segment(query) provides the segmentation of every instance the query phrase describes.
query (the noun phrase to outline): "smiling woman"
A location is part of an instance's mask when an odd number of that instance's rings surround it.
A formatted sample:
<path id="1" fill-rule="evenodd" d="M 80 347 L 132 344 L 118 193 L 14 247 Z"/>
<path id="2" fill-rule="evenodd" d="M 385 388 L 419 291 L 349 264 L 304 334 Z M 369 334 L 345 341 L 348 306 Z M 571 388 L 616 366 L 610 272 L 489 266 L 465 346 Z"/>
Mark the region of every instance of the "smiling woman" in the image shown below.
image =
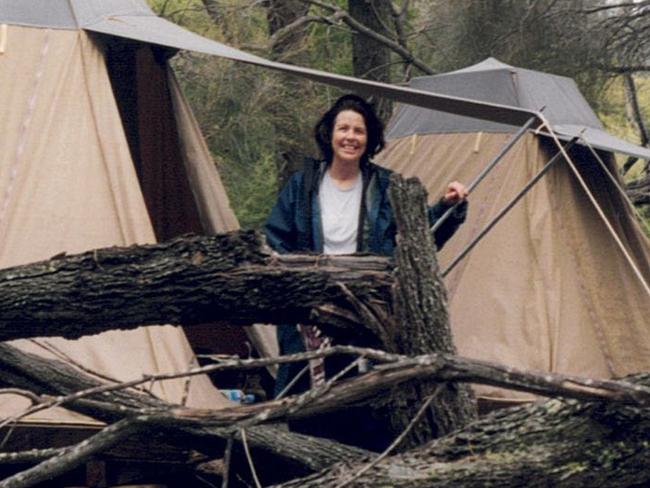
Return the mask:
<path id="1" fill-rule="evenodd" d="M 269 245 L 279 253 L 312 252 L 323 254 L 352 254 L 356 252 L 367 252 L 388 256 L 392 255 L 395 244 L 396 229 L 387 191 L 391 172 L 371 162 L 371 158 L 384 148 L 383 125 L 369 104 L 357 95 L 345 95 L 337 100 L 316 124 L 314 135 L 322 156 L 322 160 L 309 160 L 303 171 L 294 174 L 280 195 L 265 225 L 265 231 Z M 453 181 L 437 204 L 429 209 L 429 219 L 432 225 L 452 205 L 460 203 L 450 218 L 434 234 L 437 246 L 441 248 L 464 220 L 467 204 L 465 200 L 467 192 L 462 184 Z M 280 354 L 289 354 L 327 346 L 330 342 L 315 327 L 291 324 L 278 326 L 278 339 Z M 342 368 L 329 358 L 327 364 L 311 362 L 310 367 L 310 378 L 304 377 L 290 388 L 292 392 L 299 392 L 319 383 L 333 372 Z M 276 385 L 276 395 L 283 391 L 306 366 L 295 363 L 280 365 Z M 368 433 L 366 448 L 381 448 L 384 439 L 371 440 L 372 435 Z"/>

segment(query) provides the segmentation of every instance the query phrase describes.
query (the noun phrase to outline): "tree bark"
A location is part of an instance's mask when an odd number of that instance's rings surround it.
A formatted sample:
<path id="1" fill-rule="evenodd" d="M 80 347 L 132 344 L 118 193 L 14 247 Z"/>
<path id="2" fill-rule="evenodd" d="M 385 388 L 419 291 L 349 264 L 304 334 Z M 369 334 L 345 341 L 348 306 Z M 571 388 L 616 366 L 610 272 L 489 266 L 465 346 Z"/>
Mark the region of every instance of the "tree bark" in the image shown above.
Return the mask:
<path id="1" fill-rule="evenodd" d="M 390 268 L 387 259 L 374 257 L 325 258 L 316 256 L 277 256 L 263 250 L 260 236 L 249 231 L 209 237 L 186 237 L 155 245 L 103 249 L 72 256 L 60 257 L 39 263 L 0 270 L 0 341 L 31 337 L 58 336 L 74 338 L 113 329 L 126 329 L 153 324 L 189 325 L 219 321 L 241 324 L 327 321 L 330 326 L 342 323 L 326 313 L 327 307 L 318 314 L 311 313 L 318 307 L 327 305 L 335 311 L 347 310 L 345 323 L 357 323 L 360 333 L 364 326 L 349 303 L 349 292 L 365 303 L 387 304 L 390 296 Z"/>
<path id="2" fill-rule="evenodd" d="M 650 139 L 639 105 L 637 90 L 632 73 L 623 73 L 626 116 L 630 124 L 635 127 L 639 137 L 641 146 L 647 147 Z M 621 170 L 624 176 L 639 159 L 634 157 L 629 157 L 623 165 Z M 647 171 L 647 165 L 645 169 Z"/>
<path id="3" fill-rule="evenodd" d="M 394 321 L 394 336 L 395 352 L 409 356 L 434 353 L 445 354 L 457 354 L 453 342 L 447 309 L 446 290 L 438 267 L 433 239 L 428 227 L 426 200 L 426 191 L 417 179 L 404 180 L 400 175 L 393 175 L 391 179 L 390 198 L 398 229 L 397 244 L 395 252 Z M 409 449 L 462 427 L 477 417 L 476 401 L 468 386 L 461 384 L 446 384 L 441 387 L 427 414 L 409 433 L 401 445 L 401 449 Z M 435 393 L 440 384 L 433 382 L 417 382 L 397 388 L 391 396 L 388 405 L 393 430 L 396 436 L 407 427 L 424 399 Z"/>
<path id="4" fill-rule="evenodd" d="M 650 416 L 647 409 L 634 407 L 617 407 L 601 404 L 587 404 L 576 401 L 550 400 L 546 402 L 498 411 L 460 431 L 398 456 L 387 458 L 347 487 L 370 487 L 381 486 L 421 488 L 456 486 L 471 487 L 602 486 L 615 487 L 646 486 L 650 478 L 650 464 L 644 442 L 650 432 Z M 335 466 L 315 475 L 280 485 L 284 488 L 333 487 L 350 478 L 364 464 L 356 463 Z"/>
<path id="5" fill-rule="evenodd" d="M 471 381 L 513 387 L 524 390 L 587 399 L 591 402 L 559 400 L 502 411 L 427 445 L 387 459 L 351 486 L 448 486 L 460 483 L 466 486 L 627 486 L 647 480 L 648 461 L 645 455 L 645 440 L 650 432 L 650 416 L 647 408 L 650 388 L 612 381 L 601 382 L 546 374 L 535 375 L 489 364 L 448 356 L 417 357 L 404 361 L 393 355 L 377 352 L 373 357 L 390 363 L 378 367 L 366 377 L 356 378 L 340 384 L 318 400 L 330 408 L 338 408 L 386 389 L 392 384 L 414 378 L 436 377 L 443 381 Z M 235 408 L 225 415 L 214 412 L 177 408 L 144 394 L 131 391 L 104 392 L 95 399 L 78 399 L 70 404 L 75 410 L 111 421 L 136 416 L 161 416 L 161 421 L 153 425 L 157 431 L 181 432 L 193 441 L 190 445 L 215 453 L 232 433 L 232 429 L 218 428 L 215 419 L 219 418 L 220 425 L 228 425 L 228 416 L 237 421 L 268 408 L 262 405 Z M 370 457 L 367 452 L 327 441 L 282 431 L 270 426 L 247 427 L 248 443 L 278 457 L 270 464 L 277 468 L 279 459 L 287 460 L 305 470 L 320 470 L 338 462 L 335 466 L 309 478 L 289 483 L 283 486 L 335 486 L 354 474 Z M 98 384 L 95 380 L 57 361 L 47 360 L 21 352 L 6 344 L 0 346 L 0 368 L 4 385 L 29 389 L 38 394 L 62 395 Z M 323 408 L 307 402 L 303 415 Z M 88 452 L 94 452 L 95 446 L 79 445 Z M 647 375 L 639 378 L 644 386 L 650 383 Z M 164 435 L 165 439 L 179 440 L 178 435 Z M 282 406 L 282 401 L 271 402 Z"/>

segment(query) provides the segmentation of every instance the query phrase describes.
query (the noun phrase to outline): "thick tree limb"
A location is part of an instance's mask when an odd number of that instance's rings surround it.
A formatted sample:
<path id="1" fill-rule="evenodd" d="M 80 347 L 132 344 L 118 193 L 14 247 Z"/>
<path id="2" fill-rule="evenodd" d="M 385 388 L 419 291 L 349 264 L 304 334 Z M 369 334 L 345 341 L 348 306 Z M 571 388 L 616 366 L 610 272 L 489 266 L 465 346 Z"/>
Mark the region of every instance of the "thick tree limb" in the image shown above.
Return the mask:
<path id="1" fill-rule="evenodd" d="M 28 337 L 59 336 L 74 338 L 113 329 L 135 328 L 142 325 L 166 323 L 188 325 L 221 320 L 241 324 L 328 320 L 322 315 L 311 317 L 313 308 L 327 304 L 349 309 L 348 299 L 341 288 L 341 282 L 360 300 L 370 303 L 387 303 L 390 283 L 388 259 L 375 257 L 324 258 L 317 256 L 280 257 L 263 250 L 261 236 L 250 231 L 210 237 L 192 236 L 154 245 L 101 249 L 73 256 L 61 257 L 38 263 L 0 270 L 0 341 Z"/>
<path id="2" fill-rule="evenodd" d="M 434 378 L 440 381 L 468 381 L 485 383 L 539 393 L 586 399 L 601 405 L 603 400 L 644 406 L 650 404 L 650 388 L 621 381 L 600 381 L 557 375 L 528 373 L 498 365 L 443 355 L 429 355 L 413 358 L 408 358 L 382 352 L 348 347 L 340 347 L 335 350 L 321 353 L 346 352 L 371 357 L 377 362 L 387 362 L 370 373 L 333 386 L 321 395 L 313 395 L 313 401 L 303 401 L 293 398 L 217 411 L 196 410 L 171 406 L 134 392 L 103 392 L 100 401 L 84 402 L 78 399 L 71 405 L 85 413 L 99 413 L 99 417 L 116 419 L 120 416 L 139 415 L 141 428 L 154 426 L 168 430 L 179 430 L 195 438 L 214 441 L 226 438 L 242 423 L 256 418 L 259 422 L 289 416 L 303 416 L 334 409 L 371 397 L 378 392 L 400 383 L 415 379 Z M 330 461 L 357 458 L 369 458 L 364 451 L 264 427 L 246 429 L 252 444 L 276 450 L 289 449 L 294 460 L 301 459 L 312 467 L 325 466 L 323 457 L 329 456 Z M 0 360 L 21 366 L 15 355 L 25 355 L 23 367 L 34 366 L 40 372 L 45 374 L 44 384 L 51 390 L 68 389 L 72 380 L 67 367 L 57 361 L 45 360 L 12 350 L 10 346 L 2 345 Z M 86 458 L 79 456 L 101 451 L 104 447 L 84 444 L 76 447 L 74 456 L 68 449 L 57 454 L 70 456 L 61 459 L 60 470 Z M 109 432 L 99 437 L 104 442 L 120 440 Z M 116 407 L 104 409 L 105 404 L 119 401 Z M 251 367 L 258 361 L 244 361 L 244 366 Z M 217 426 L 229 426 L 221 431 Z M 21 376 L 20 366 L 15 372 Z M 346 471 L 345 476 L 351 476 L 351 472 Z M 234 363 L 223 367 L 235 367 Z M 0 365 L 4 371 L 7 365 Z M 200 441 L 197 445 L 208 444 Z M 94 383 L 86 379 L 84 383 Z"/>
<path id="3" fill-rule="evenodd" d="M 647 147 L 650 141 L 650 137 L 644 121 L 639 104 L 637 91 L 634 79 L 632 74 L 628 72 L 622 75 L 624 84 L 626 115 L 628 120 L 636 129 L 640 139 L 640 145 Z M 623 165 L 621 169 L 622 174 L 625 175 L 636 162 L 639 159 L 635 157 L 629 157 Z"/>
<path id="4" fill-rule="evenodd" d="M 93 456 L 113 446 L 127 436 L 134 434 L 145 429 L 146 425 L 142 423 L 140 417 L 130 417 L 112 424 L 90 438 L 71 448 L 62 450 L 54 456 L 29 469 L 20 472 L 10 477 L 0 481 L 0 488 L 27 488 L 56 477 L 81 465 Z"/>
<path id="5" fill-rule="evenodd" d="M 645 445 L 650 431 L 650 416 L 647 409 L 598 404 L 586 404 L 576 401 L 552 401 L 499 411 L 457 432 L 401 455 L 387 458 L 353 483 L 345 486 L 362 487 L 390 486 L 400 488 L 423 488 L 456 486 L 471 487 L 497 486 L 502 487 L 558 486 L 602 486 L 615 487 L 646 486 L 650 477 L 650 463 Z M 361 463 L 347 463 L 335 466 L 312 476 L 280 485 L 284 488 L 336 488 L 365 465 Z"/>

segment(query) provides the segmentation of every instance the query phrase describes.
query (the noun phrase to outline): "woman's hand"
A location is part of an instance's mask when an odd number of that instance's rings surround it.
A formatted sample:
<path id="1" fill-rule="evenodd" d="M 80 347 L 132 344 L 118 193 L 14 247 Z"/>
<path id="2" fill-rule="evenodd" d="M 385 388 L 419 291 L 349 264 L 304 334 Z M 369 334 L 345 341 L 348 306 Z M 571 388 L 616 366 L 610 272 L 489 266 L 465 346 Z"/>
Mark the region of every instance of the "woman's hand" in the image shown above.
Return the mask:
<path id="1" fill-rule="evenodd" d="M 445 194 L 442 199 L 443 203 L 449 206 L 454 205 L 463 201 L 467 198 L 468 193 L 467 189 L 465 185 L 457 181 L 452 181 L 448 186 Z"/>

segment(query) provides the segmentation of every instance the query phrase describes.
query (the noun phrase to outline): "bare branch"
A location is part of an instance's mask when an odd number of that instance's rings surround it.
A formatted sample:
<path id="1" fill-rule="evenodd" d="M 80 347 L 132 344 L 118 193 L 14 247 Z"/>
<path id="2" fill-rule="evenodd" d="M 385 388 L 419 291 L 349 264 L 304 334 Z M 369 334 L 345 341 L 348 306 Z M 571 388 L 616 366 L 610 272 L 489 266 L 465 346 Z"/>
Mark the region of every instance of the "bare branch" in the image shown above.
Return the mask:
<path id="1" fill-rule="evenodd" d="M 348 12 L 338 6 L 318 0 L 302 0 L 333 13 L 336 18 L 338 18 L 356 32 L 383 44 L 404 59 L 406 63 L 412 64 L 426 74 L 435 74 L 435 71 L 430 68 L 426 63 L 418 58 L 406 48 L 393 40 L 368 28 L 350 16 Z"/>
<path id="2" fill-rule="evenodd" d="M 82 464 L 95 454 L 106 450 L 125 438 L 144 429 L 147 423 L 146 417 L 132 417 L 120 421 L 108 427 L 73 447 L 62 449 L 54 456 L 33 467 L 0 481 L 0 488 L 26 488 L 60 475 Z"/>

